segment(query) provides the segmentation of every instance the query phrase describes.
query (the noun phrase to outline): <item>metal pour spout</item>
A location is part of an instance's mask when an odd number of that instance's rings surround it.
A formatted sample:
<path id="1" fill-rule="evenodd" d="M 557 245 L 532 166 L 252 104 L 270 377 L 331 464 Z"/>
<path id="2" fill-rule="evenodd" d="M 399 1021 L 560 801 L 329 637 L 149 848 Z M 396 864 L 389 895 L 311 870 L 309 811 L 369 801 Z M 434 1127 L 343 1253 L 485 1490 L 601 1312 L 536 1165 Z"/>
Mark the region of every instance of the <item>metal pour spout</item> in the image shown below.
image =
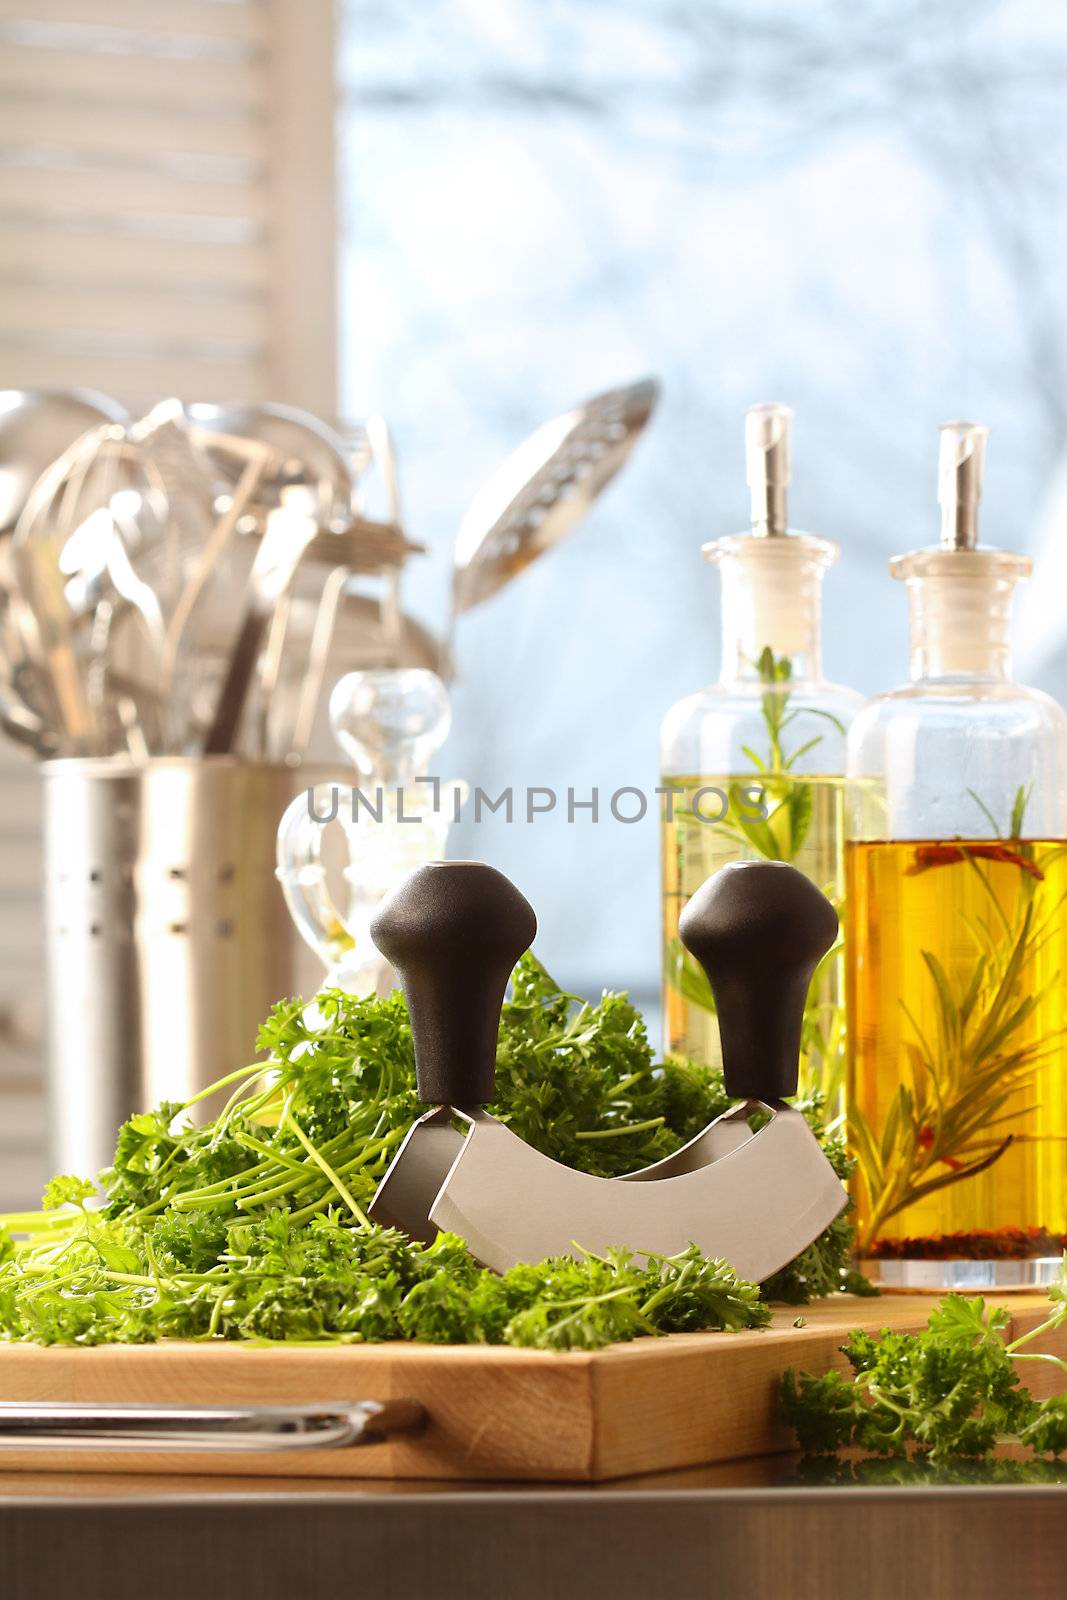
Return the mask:
<path id="1" fill-rule="evenodd" d="M 973 550 L 978 543 L 977 514 L 981 493 L 985 451 L 989 428 L 963 420 L 942 424 L 940 436 L 938 498 L 942 515 L 940 543 L 943 548 L 957 550 Z"/>
<path id="2" fill-rule="evenodd" d="M 777 403 L 765 403 L 748 408 L 745 415 L 746 479 L 751 491 L 751 518 L 753 533 L 761 537 L 784 535 L 787 531 L 787 490 L 790 480 L 790 441 L 792 409 Z"/>

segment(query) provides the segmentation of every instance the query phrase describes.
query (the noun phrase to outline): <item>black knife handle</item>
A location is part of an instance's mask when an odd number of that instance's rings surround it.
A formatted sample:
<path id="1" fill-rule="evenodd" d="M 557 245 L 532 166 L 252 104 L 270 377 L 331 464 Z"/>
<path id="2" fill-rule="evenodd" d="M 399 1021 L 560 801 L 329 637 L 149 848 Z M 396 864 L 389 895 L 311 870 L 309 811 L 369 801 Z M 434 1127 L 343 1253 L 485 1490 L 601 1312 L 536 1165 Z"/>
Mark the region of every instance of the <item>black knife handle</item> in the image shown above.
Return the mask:
<path id="1" fill-rule="evenodd" d="M 436 862 L 417 869 L 385 899 L 370 926 L 374 944 L 398 972 L 405 992 L 413 1031 L 419 1099 L 428 1104 L 474 1108 L 494 1099 L 496 1052 L 502 999 L 513 965 L 533 941 L 537 927 L 534 911 L 520 891 L 500 871 L 480 862 Z"/>
<path id="2" fill-rule="evenodd" d="M 799 871 L 785 862 L 755 861 L 730 863 L 705 881 L 685 906 L 678 925 L 681 941 L 703 967 L 715 997 L 726 1089 L 733 1097 L 774 1101 L 796 1092 L 803 1011 L 813 971 L 838 934 L 838 916 L 827 898 Z"/>

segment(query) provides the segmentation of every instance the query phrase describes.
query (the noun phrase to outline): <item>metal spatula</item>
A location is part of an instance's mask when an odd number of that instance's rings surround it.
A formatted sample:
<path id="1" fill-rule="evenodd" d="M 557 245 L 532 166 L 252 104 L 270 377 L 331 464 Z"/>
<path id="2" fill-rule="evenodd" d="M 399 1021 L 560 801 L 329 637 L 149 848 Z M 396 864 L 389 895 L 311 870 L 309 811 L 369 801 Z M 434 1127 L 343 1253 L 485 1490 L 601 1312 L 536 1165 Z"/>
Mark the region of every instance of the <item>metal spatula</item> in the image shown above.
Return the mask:
<path id="1" fill-rule="evenodd" d="M 681 938 L 705 967 L 715 992 L 723 1037 L 726 1088 L 745 1099 L 676 1155 L 619 1181 L 577 1172 L 536 1151 L 481 1108 L 493 1099 L 499 1010 L 508 974 L 537 929 L 534 913 L 520 892 L 501 874 L 481 863 L 435 863 L 414 873 L 385 903 L 371 927 L 373 941 L 401 975 L 412 1021 L 420 1098 L 436 1107 L 416 1122 L 383 1179 L 370 1209 L 377 1219 L 428 1239 L 440 1228 L 461 1233 L 478 1259 L 496 1270 L 554 1255 L 625 1245 L 639 1252 L 674 1254 L 693 1242 L 709 1257 L 724 1257 L 744 1277 L 761 1281 L 790 1261 L 826 1227 L 846 1202 L 844 1191 L 803 1117 L 780 1099 L 796 1089 L 801 1014 L 812 971 L 837 934 L 837 917 L 818 889 L 786 863 L 735 863 L 707 881 L 685 910 Z M 755 1110 L 771 1114 L 755 1134 L 747 1121 Z"/>
<path id="2" fill-rule="evenodd" d="M 453 577 L 453 617 L 482 603 L 575 527 L 625 462 L 653 412 L 659 395 L 659 382 L 649 378 L 600 394 L 538 428 L 500 465 L 476 495 L 464 515 L 455 546 Z"/>

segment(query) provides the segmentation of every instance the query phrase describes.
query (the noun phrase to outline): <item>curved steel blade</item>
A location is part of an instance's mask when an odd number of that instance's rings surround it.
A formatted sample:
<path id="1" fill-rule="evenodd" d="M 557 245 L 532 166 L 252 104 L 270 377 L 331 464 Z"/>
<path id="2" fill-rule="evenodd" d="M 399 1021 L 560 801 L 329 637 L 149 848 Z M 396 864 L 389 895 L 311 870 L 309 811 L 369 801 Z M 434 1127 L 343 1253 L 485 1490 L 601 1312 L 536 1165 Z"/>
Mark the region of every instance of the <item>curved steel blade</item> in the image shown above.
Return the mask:
<path id="1" fill-rule="evenodd" d="M 750 1140 L 753 1136 L 747 1120 L 752 1108 L 752 1102 L 742 1102 L 712 1122 L 686 1144 L 670 1155 L 650 1165 L 623 1175 L 619 1181 L 640 1182 L 671 1178 L 706 1167 Z"/>
<path id="2" fill-rule="evenodd" d="M 623 1245 L 638 1253 L 675 1254 L 694 1242 L 705 1256 L 724 1258 L 745 1278 L 760 1282 L 788 1263 L 819 1235 L 845 1205 L 846 1193 L 800 1113 L 782 1107 L 764 1128 L 708 1165 L 651 1183 L 609 1180 L 574 1171 L 537 1152 L 493 1118 L 479 1113 L 429 1213 L 434 1224 L 462 1235 L 478 1259 L 498 1271 L 551 1256 Z"/>
<path id="3" fill-rule="evenodd" d="M 427 1113 L 417 1120 L 409 1130 L 380 1183 L 368 1210 L 373 1220 L 383 1226 L 399 1228 L 414 1239 L 429 1243 L 436 1235 L 439 1226 L 430 1220 L 430 1211 L 452 1166 L 465 1146 L 467 1136 L 453 1127 L 453 1112 L 446 1106 Z"/>

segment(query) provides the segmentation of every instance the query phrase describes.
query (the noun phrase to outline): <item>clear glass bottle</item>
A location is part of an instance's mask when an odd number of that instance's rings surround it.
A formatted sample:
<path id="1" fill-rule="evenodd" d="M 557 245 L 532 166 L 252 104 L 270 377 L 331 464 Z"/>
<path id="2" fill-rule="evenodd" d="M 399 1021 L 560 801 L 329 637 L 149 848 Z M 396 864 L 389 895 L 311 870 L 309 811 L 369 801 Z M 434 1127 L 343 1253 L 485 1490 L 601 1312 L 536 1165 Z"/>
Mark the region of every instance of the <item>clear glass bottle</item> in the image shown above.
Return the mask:
<path id="1" fill-rule="evenodd" d="M 663 722 L 661 749 L 662 801 L 663 1000 L 665 1049 L 719 1065 L 718 1029 L 710 987 L 677 938 L 681 907 L 708 875 L 730 860 L 762 858 L 788 860 L 805 872 L 840 908 L 843 896 L 845 733 L 862 697 L 823 680 L 821 662 L 821 594 L 824 575 L 839 553 L 836 544 L 789 529 L 787 521 L 791 411 L 772 403 L 749 408 L 745 424 L 747 476 L 752 495 L 752 529 L 704 545 L 704 555 L 721 574 L 721 679 L 674 704 Z M 838 1108 L 845 1066 L 843 972 L 840 943 L 823 962 L 810 991 L 803 1042 L 801 1087 L 823 1089 L 833 1112 Z"/>
<path id="2" fill-rule="evenodd" d="M 383 898 L 416 867 L 444 856 L 450 824 L 467 792 L 463 781 L 444 782 L 421 774 L 448 734 L 452 722 L 448 689 L 436 674 L 424 668 L 378 668 L 347 673 L 336 683 L 329 699 L 329 720 L 336 741 L 353 765 L 353 785 L 346 793 L 336 784 L 320 784 L 297 795 L 284 813 L 278 828 L 276 873 L 297 930 L 326 967 L 324 988 L 340 988 L 357 995 L 388 994 L 394 973 L 371 940 L 370 925 Z M 348 860 L 339 873 L 346 887 L 343 909 L 336 904 L 327 872 L 327 827 L 336 821 Z"/>
<path id="3" fill-rule="evenodd" d="M 868 703 L 850 729 L 847 858 L 850 1142 L 858 1163 L 855 1185 L 859 1250 L 885 1282 L 914 1287 L 1026 1284 L 1049 1276 L 1067 1241 L 1067 718 L 1050 697 L 1015 684 L 1010 673 L 1010 607 L 1015 584 L 1030 574 L 1030 559 L 977 544 L 977 513 L 987 429 L 953 422 L 941 431 L 939 499 L 942 507 L 941 545 L 893 558 L 890 571 L 907 585 L 911 641 L 911 682 Z"/>

